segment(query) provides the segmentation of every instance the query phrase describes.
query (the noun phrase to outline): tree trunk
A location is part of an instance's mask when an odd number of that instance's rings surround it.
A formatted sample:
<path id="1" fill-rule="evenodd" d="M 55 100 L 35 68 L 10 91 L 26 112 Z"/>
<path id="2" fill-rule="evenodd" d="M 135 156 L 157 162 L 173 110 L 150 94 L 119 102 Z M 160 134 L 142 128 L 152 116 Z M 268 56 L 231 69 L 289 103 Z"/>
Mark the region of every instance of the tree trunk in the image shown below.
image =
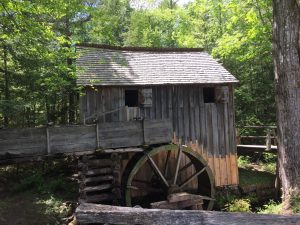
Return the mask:
<path id="1" fill-rule="evenodd" d="M 273 49 L 275 70 L 277 111 L 278 143 L 278 163 L 279 177 L 282 185 L 283 199 L 286 206 L 289 207 L 290 199 L 291 195 L 299 194 L 300 186 L 300 0 L 273 0 L 274 15 L 273 32 Z"/>
<path id="2" fill-rule="evenodd" d="M 9 116 L 8 118 L 9 110 L 9 106 L 10 102 L 9 101 L 10 97 L 9 82 L 9 77 L 7 65 L 7 47 L 5 44 L 3 47 L 4 57 L 3 56 L 4 65 L 4 70 L 5 88 L 5 101 L 4 118 L 4 125 L 6 128 L 9 124 Z"/>

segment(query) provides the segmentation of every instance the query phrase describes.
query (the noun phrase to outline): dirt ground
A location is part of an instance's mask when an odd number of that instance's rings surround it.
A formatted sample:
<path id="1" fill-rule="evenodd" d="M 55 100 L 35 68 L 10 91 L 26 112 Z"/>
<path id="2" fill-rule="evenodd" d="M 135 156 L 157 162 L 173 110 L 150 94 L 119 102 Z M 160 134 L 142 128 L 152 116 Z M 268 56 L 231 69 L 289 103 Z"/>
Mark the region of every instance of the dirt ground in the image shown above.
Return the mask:
<path id="1" fill-rule="evenodd" d="M 76 178 L 73 173 L 73 168 L 62 162 L 54 163 L 44 164 L 26 164 L 21 167 L 17 166 L 6 166 L 0 168 L 0 225 L 49 225 L 68 224 L 73 218 L 72 216 L 77 204 L 78 187 Z"/>

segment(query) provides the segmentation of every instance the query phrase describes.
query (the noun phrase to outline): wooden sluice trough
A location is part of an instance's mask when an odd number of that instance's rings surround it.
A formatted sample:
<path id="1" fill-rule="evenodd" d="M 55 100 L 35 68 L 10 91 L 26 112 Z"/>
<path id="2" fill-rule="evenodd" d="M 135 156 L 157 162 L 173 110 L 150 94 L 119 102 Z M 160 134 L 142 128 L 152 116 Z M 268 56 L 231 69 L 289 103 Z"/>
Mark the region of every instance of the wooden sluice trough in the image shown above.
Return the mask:
<path id="1" fill-rule="evenodd" d="M 152 120 L 142 121 L 137 121 L 115 122 L 87 125 L 60 126 L 33 128 L 26 128 L 4 129 L 0 129 L 0 164 L 13 161 L 24 160 L 40 156 L 51 156 L 65 154 L 90 154 L 99 151 L 114 152 L 114 149 L 156 144 L 165 143 L 170 143 L 172 139 L 172 123 L 168 120 Z"/>

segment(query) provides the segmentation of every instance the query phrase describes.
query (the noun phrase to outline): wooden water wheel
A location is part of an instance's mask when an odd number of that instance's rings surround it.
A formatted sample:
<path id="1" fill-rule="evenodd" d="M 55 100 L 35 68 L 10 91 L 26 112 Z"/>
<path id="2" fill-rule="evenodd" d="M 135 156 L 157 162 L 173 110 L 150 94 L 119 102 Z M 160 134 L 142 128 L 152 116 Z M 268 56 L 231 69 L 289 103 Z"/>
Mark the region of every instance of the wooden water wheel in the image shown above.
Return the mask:
<path id="1" fill-rule="evenodd" d="M 152 208 L 162 203 L 176 195 L 181 193 L 190 194 L 195 199 L 200 196 L 203 200 L 203 204 L 201 208 L 209 210 L 212 209 L 214 198 L 214 185 L 212 172 L 203 158 L 193 150 L 185 146 L 169 145 L 148 149 L 141 153 L 135 155 L 129 162 L 122 180 L 123 191 L 126 206 L 132 206 L 139 205 L 143 207 Z M 182 208 L 192 208 L 187 206 Z"/>

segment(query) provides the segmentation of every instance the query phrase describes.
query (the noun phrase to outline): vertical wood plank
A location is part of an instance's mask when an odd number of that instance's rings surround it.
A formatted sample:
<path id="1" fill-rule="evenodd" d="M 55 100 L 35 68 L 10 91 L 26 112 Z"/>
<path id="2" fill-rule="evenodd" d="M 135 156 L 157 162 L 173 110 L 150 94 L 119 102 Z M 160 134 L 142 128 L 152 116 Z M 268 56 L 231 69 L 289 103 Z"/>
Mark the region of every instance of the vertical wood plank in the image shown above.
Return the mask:
<path id="1" fill-rule="evenodd" d="M 178 87 L 174 86 L 171 88 L 172 92 L 172 114 L 173 128 L 176 138 L 178 138 L 178 121 L 177 117 L 178 115 L 177 98 L 177 88 Z"/>
<path id="2" fill-rule="evenodd" d="M 213 150 L 213 154 L 215 157 L 219 157 L 219 141 L 218 130 L 218 126 L 217 115 L 218 117 L 217 111 L 216 104 L 212 103 L 211 106 L 211 110 L 212 116 L 211 114 L 212 120 L 212 135 L 213 147 L 212 145 Z"/>
<path id="3" fill-rule="evenodd" d="M 201 127 L 200 120 L 200 109 L 199 96 L 199 92 L 197 87 L 194 87 L 194 92 L 195 96 L 194 101 L 194 110 L 195 114 L 194 112 L 195 134 L 195 138 L 197 142 L 198 146 L 199 144 L 201 139 L 200 138 L 200 125 Z"/>
<path id="4" fill-rule="evenodd" d="M 156 87 L 153 87 L 152 90 L 152 100 L 153 98 L 152 102 L 152 106 L 151 119 L 155 119 L 157 118 L 156 113 L 156 109 L 157 105 L 156 107 L 157 102 Z"/>
<path id="5" fill-rule="evenodd" d="M 228 113 L 228 105 L 226 102 L 224 105 L 224 140 L 225 150 L 225 154 L 228 155 L 230 154 L 229 137 L 229 130 Z"/>
<path id="6" fill-rule="evenodd" d="M 183 108 L 182 93 L 183 95 L 181 86 L 178 86 L 177 100 L 178 104 L 178 136 L 179 140 L 183 140 L 183 133 L 184 135 L 183 126 Z"/>
<path id="7" fill-rule="evenodd" d="M 160 87 L 156 87 L 156 119 L 161 119 L 162 117 L 162 99 L 161 94 L 162 88 Z"/>
<path id="8" fill-rule="evenodd" d="M 219 152 L 221 156 L 221 157 L 225 157 L 226 153 L 225 148 L 225 142 L 224 125 L 224 104 L 217 104 L 217 119 L 218 123 L 217 128 L 218 126 L 219 145 Z"/>
<path id="9" fill-rule="evenodd" d="M 103 112 L 102 121 L 105 122 L 106 122 L 106 115 L 103 113 L 106 111 L 106 107 L 105 107 L 107 99 L 106 98 L 106 90 L 105 92 L 106 88 L 102 88 L 101 94 L 102 96 L 102 114 Z"/>
<path id="10" fill-rule="evenodd" d="M 200 111 L 199 109 L 200 115 L 200 138 L 199 143 L 202 150 L 202 155 L 204 155 L 206 159 L 208 158 L 207 143 L 207 130 L 206 119 L 207 121 L 205 110 L 205 106 L 203 96 L 203 89 L 201 86 L 199 89 L 199 101 Z"/>
<path id="11" fill-rule="evenodd" d="M 235 140 L 236 140 L 234 120 L 234 106 L 233 102 L 234 100 L 233 93 L 233 89 L 232 85 L 229 85 L 229 103 L 228 107 L 229 117 L 229 137 L 230 152 L 234 154 L 236 154 L 236 147 Z"/>
<path id="12" fill-rule="evenodd" d="M 230 155 L 226 155 L 226 165 L 227 177 L 228 183 L 229 185 L 233 183 L 232 180 L 231 174 L 232 174 L 231 170 L 231 166 Z"/>
<path id="13" fill-rule="evenodd" d="M 216 174 L 215 168 L 214 164 L 214 161 L 213 156 L 214 158 L 213 147 L 213 142 L 212 137 L 213 139 L 212 126 L 212 113 L 211 104 L 204 104 L 205 106 L 205 115 L 206 121 L 205 119 L 206 129 L 206 138 L 204 144 L 204 149 L 206 149 L 208 159 L 211 167 L 214 173 L 215 176 Z"/>
<path id="14" fill-rule="evenodd" d="M 183 86 L 182 88 L 183 90 L 182 95 L 183 93 L 183 118 L 184 136 L 184 143 L 187 144 L 190 140 L 190 122 L 189 113 L 190 109 L 189 104 L 189 94 L 190 94 L 188 89 L 187 86 Z"/>
<path id="15" fill-rule="evenodd" d="M 160 89 L 160 101 L 161 115 L 161 119 L 163 119 L 167 118 L 166 112 L 167 104 L 166 92 L 166 88 L 165 86 L 161 86 Z"/>
<path id="16" fill-rule="evenodd" d="M 172 113 L 173 109 L 172 106 L 173 106 L 172 101 L 173 97 L 172 95 L 173 91 L 172 93 L 172 87 L 170 86 L 167 87 L 168 97 L 168 119 L 172 119 L 173 117 L 173 111 Z"/>
<path id="17" fill-rule="evenodd" d="M 220 157 L 219 157 L 215 155 L 213 158 L 214 163 L 215 179 L 215 184 L 216 186 L 220 186 L 221 185 L 221 181 L 220 166 Z"/>
<path id="18" fill-rule="evenodd" d="M 93 90 L 92 90 L 91 94 L 92 92 L 92 97 L 91 110 L 92 114 L 96 112 L 96 108 L 97 100 L 96 92 L 97 91 Z"/>
<path id="19" fill-rule="evenodd" d="M 190 138 L 194 144 L 196 140 L 195 131 L 195 125 L 196 127 L 195 120 L 195 112 L 194 95 L 195 97 L 194 87 L 192 86 L 190 86 L 188 90 L 189 90 L 189 126 Z"/>
<path id="20" fill-rule="evenodd" d="M 230 154 L 231 167 L 231 171 L 232 185 L 238 184 L 239 181 L 238 176 L 237 158 L 236 154 Z"/>
<path id="21" fill-rule="evenodd" d="M 87 88 L 85 90 L 85 98 L 86 112 L 85 116 L 86 118 L 89 114 L 90 116 L 90 112 L 89 97 L 89 92 Z"/>

